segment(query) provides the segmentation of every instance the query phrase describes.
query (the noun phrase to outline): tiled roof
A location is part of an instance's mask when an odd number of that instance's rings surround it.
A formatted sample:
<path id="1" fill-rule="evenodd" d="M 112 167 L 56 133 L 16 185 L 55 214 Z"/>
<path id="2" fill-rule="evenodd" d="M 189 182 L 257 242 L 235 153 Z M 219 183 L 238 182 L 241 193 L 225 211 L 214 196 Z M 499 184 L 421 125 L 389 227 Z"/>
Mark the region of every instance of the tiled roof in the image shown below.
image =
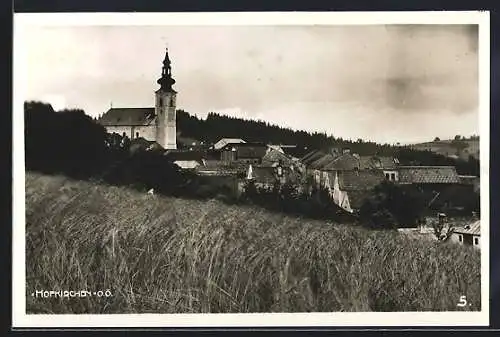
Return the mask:
<path id="1" fill-rule="evenodd" d="M 359 158 L 360 162 L 360 169 L 395 169 L 397 166 L 397 162 L 396 164 L 395 158 L 390 157 L 374 156 L 362 156 Z"/>
<path id="2" fill-rule="evenodd" d="M 301 160 L 304 164 L 308 165 L 321 158 L 327 154 L 321 151 L 315 150 L 314 150 L 302 157 Z"/>
<path id="3" fill-rule="evenodd" d="M 399 166 L 399 182 L 402 183 L 427 184 L 445 184 L 460 183 L 460 180 L 456 171 L 455 167 L 451 166 Z"/>
<path id="4" fill-rule="evenodd" d="M 342 171 L 338 173 L 339 177 L 339 185 L 341 189 L 347 191 L 351 191 L 372 190 L 376 186 L 385 180 L 384 173 L 377 170 L 363 170 L 361 171 Z"/>
<path id="5" fill-rule="evenodd" d="M 245 144 L 240 144 L 235 146 L 236 150 L 236 155 L 237 159 L 248 158 L 255 158 L 262 159 L 266 153 L 267 151 L 267 146 L 258 144 L 253 145 Z"/>
<path id="6" fill-rule="evenodd" d="M 350 202 L 351 208 L 359 209 L 364 201 L 369 195 L 375 186 L 384 181 L 385 177 L 382 171 L 376 170 L 362 170 L 360 171 L 341 171 L 337 173 L 340 190 L 347 192 Z M 321 175 L 327 174 L 331 189 L 334 189 L 335 172 L 323 172 Z"/>
<path id="7" fill-rule="evenodd" d="M 230 144 L 237 144 L 246 143 L 244 140 L 235 138 L 223 138 L 218 141 L 218 142 L 214 144 L 214 149 L 221 149 L 227 145 Z"/>
<path id="8" fill-rule="evenodd" d="M 155 112 L 155 108 L 111 108 L 102 116 L 98 119 L 98 123 L 104 126 L 143 126 L 150 125 L 154 120 Z"/>
<path id="9" fill-rule="evenodd" d="M 310 163 L 309 164 L 308 166 L 313 169 L 322 169 L 328 164 L 335 160 L 335 157 L 331 154 L 325 154 L 323 155 L 314 161 Z"/>
<path id="10" fill-rule="evenodd" d="M 480 235 L 480 220 L 477 220 L 471 224 L 463 227 L 456 228 L 455 227 L 453 231 L 457 233 L 463 234 Z"/>
<path id="11" fill-rule="evenodd" d="M 294 162 L 291 157 L 279 151 L 272 148 L 270 148 L 267 152 L 262 158 L 262 166 L 271 166 L 276 163 L 281 163 L 282 166 L 289 166 L 293 164 L 294 164 Z"/>
<path id="12" fill-rule="evenodd" d="M 226 162 L 218 160 L 203 160 L 203 169 L 206 170 L 234 170 L 242 172 L 246 170 L 248 166 L 248 164 L 239 162 Z"/>
<path id="13" fill-rule="evenodd" d="M 352 154 L 348 153 L 335 158 L 334 160 L 324 164 L 321 168 L 321 169 L 326 170 L 350 170 L 359 169 L 360 163 L 358 158 Z"/>
<path id="14" fill-rule="evenodd" d="M 267 184 L 274 184 L 277 180 L 275 173 L 275 169 L 270 167 L 264 167 L 252 166 L 252 175 L 255 181 L 255 182 Z"/>

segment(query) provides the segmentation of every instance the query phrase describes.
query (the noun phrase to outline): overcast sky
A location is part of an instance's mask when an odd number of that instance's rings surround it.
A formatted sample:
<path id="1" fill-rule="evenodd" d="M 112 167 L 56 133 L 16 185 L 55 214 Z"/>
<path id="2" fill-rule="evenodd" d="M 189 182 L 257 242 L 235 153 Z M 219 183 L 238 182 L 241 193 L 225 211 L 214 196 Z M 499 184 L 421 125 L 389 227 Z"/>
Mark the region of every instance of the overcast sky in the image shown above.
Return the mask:
<path id="1" fill-rule="evenodd" d="M 402 143 L 432 140 L 436 136 L 445 138 L 460 134 L 464 135 L 479 134 L 478 102 L 478 33 L 474 26 L 454 25 L 424 25 L 378 26 L 228 26 L 95 26 L 30 28 L 23 37 L 27 50 L 27 99 L 43 100 L 53 104 L 54 108 L 75 107 L 85 110 L 89 115 L 96 116 L 106 111 L 112 101 L 114 107 L 149 107 L 154 105 L 154 92 L 158 87 L 156 81 L 160 75 L 165 48 L 168 44 L 178 96 L 177 107 L 204 118 L 210 110 L 238 117 L 260 119 L 283 126 L 312 131 L 323 131 L 338 137 L 393 143 Z"/>

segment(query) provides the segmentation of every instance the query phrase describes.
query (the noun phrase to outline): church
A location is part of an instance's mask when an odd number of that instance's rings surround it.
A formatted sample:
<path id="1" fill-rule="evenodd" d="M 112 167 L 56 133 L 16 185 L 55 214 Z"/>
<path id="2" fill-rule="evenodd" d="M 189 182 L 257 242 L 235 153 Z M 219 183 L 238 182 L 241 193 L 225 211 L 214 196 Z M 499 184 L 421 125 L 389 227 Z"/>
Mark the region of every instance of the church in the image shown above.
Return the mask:
<path id="1" fill-rule="evenodd" d="M 172 87 L 175 83 L 171 71 L 171 63 L 167 48 L 163 64 L 161 77 L 156 82 L 161 86 L 155 93 L 155 107 L 147 108 L 111 108 L 98 119 L 98 122 L 105 127 L 108 133 L 117 133 L 123 136 L 127 136 L 131 139 L 140 138 L 156 142 L 165 149 L 169 150 L 177 148 L 176 139 L 176 97 L 177 93 Z"/>

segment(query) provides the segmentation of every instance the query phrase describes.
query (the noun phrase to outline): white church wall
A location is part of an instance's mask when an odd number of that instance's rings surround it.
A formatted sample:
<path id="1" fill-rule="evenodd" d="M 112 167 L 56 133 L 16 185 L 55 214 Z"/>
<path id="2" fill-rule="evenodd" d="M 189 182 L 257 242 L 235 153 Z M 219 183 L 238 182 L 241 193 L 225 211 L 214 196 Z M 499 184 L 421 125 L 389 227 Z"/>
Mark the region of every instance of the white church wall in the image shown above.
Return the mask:
<path id="1" fill-rule="evenodd" d="M 133 132 L 134 138 L 141 137 L 149 141 L 156 141 L 156 129 L 155 125 L 151 125 L 147 126 L 137 126 L 133 128 Z"/>
<path id="2" fill-rule="evenodd" d="M 122 136 L 124 132 L 126 136 L 130 138 L 132 138 L 132 128 L 129 126 L 106 126 L 106 131 L 109 133 L 116 133 Z"/>

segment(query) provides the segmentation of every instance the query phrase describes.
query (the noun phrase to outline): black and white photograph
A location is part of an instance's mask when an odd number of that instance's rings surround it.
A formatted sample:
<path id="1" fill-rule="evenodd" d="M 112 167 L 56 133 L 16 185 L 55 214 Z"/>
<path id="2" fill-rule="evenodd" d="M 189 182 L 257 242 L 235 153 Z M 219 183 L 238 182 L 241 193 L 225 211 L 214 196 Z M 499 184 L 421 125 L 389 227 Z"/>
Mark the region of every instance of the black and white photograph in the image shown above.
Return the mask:
<path id="1" fill-rule="evenodd" d="M 14 125 L 13 320 L 21 326 L 267 326 L 488 325 L 489 226 L 489 17 L 487 12 L 395 13 L 290 13 L 14 14 Z"/>

